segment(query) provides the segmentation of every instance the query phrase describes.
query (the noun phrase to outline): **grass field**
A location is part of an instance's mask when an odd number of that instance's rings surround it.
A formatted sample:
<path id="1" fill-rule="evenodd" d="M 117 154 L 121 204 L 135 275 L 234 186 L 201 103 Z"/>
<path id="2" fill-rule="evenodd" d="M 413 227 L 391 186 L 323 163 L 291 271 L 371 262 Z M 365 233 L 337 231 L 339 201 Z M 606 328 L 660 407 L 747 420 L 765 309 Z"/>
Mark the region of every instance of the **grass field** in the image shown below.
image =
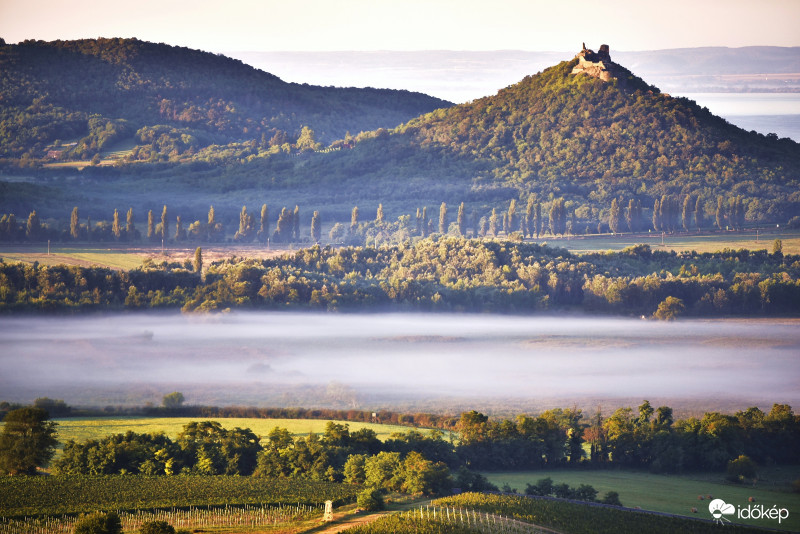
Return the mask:
<path id="1" fill-rule="evenodd" d="M 114 418 L 74 418 L 54 419 L 58 424 L 58 440 L 62 443 L 70 439 L 81 441 L 88 439 L 96 439 L 113 434 L 124 433 L 130 430 L 137 433 L 145 433 L 164 432 L 170 439 L 175 439 L 186 424 L 192 421 L 210 420 L 217 421 L 226 429 L 238 428 L 250 428 L 256 435 L 265 436 L 276 426 L 287 429 L 295 436 L 305 436 L 311 432 L 322 434 L 328 421 L 313 419 L 285 419 L 180 417 L 176 418 L 150 418 L 133 416 Z M 340 421 L 334 421 L 339 424 L 348 424 L 351 432 L 364 428 L 369 428 L 376 432 L 378 439 L 387 440 L 392 433 L 410 431 L 409 427 L 394 425 Z"/>
<path id="2" fill-rule="evenodd" d="M 706 234 L 683 234 L 665 235 L 662 242 L 661 233 L 643 234 L 595 235 L 553 239 L 547 240 L 550 245 L 565 248 L 574 253 L 614 250 L 621 250 L 630 246 L 643 243 L 651 246 L 653 250 L 681 251 L 714 252 L 726 248 L 735 249 L 766 250 L 771 252 L 775 239 L 781 239 L 783 254 L 800 254 L 800 231 L 779 230 L 774 227 L 768 230 L 760 230 L 757 237 L 755 229 L 748 229 L 743 232 L 726 232 Z"/>
<path id="3" fill-rule="evenodd" d="M 800 531 L 800 494 L 790 492 L 789 483 L 800 476 L 800 465 L 791 467 L 764 469 L 760 474 L 762 478 L 755 488 L 726 483 L 721 474 L 704 474 L 680 476 L 674 475 L 657 475 L 644 472 L 616 470 L 599 471 L 555 470 L 524 472 L 494 472 L 484 473 L 490 482 L 501 488 L 506 483 L 523 494 L 527 484 L 535 484 L 539 479 L 550 477 L 554 483 L 566 483 L 573 487 L 585 484 L 593 486 L 601 497 L 608 491 L 618 491 L 623 506 L 709 519 L 707 495 L 712 495 L 736 506 L 748 506 L 748 497 L 754 497 L 758 504 L 770 509 L 773 505 L 790 510 L 789 519 L 781 523 L 781 528 Z M 778 528 L 777 520 L 741 521 L 756 526 Z M 692 507 L 697 507 L 698 514 L 691 513 Z M 701 495 L 707 497 L 702 502 L 697 497 Z"/>

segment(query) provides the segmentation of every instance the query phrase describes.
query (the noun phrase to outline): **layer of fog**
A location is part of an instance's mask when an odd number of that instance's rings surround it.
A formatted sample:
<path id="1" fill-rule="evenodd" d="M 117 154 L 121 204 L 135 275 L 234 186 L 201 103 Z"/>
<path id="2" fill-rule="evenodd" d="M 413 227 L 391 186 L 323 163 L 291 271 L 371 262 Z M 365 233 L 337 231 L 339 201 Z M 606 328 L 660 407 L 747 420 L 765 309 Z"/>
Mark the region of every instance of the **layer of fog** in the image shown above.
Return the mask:
<path id="1" fill-rule="evenodd" d="M 276 405 L 275 392 L 291 387 L 314 387 L 352 407 L 407 401 L 413 398 L 553 398 L 573 400 L 626 398 L 697 399 L 737 398 L 770 402 L 797 402 L 800 398 L 800 330 L 796 321 L 686 321 L 666 323 L 628 319 L 499 316 L 491 315 L 237 313 L 218 315 L 121 315 L 60 318 L 16 317 L 0 320 L 0 400 L 29 401 L 38 396 L 61 398 L 76 404 L 127 404 L 148 399 L 157 403 L 163 394 L 179 388 L 191 403 Z M 282 402 L 289 405 L 315 401 L 288 396 Z"/>

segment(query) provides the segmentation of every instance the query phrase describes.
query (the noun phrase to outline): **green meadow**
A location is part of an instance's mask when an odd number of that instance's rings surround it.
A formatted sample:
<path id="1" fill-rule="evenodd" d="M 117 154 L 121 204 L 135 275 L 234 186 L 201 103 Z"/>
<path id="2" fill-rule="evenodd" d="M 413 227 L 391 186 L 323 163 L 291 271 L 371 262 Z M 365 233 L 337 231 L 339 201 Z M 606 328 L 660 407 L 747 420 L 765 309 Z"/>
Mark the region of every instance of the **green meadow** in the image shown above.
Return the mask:
<path id="1" fill-rule="evenodd" d="M 707 519 L 711 517 L 708 510 L 709 495 L 740 507 L 748 506 L 750 496 L 755 499 L 755 504 L 770 508 L 774 506 L 789 509 L 789 518 L 779 524 L 774 520 L 735 521 L 757 526 L 800 531 L 800 494 L 791 492 L 791 481 L 800 478 L 800 466 L 763 468 L 760 473 L 761 478 L 755 487 L 727 483 L 722 473 L 679 475 L 661 475 L 629 470 L 550 470 L 523 472 L 483 472 L 490 482 L 500 487 L 506 484 L 524 494 L 527 484 L 534 484 L 541 479 L 550 477 L 555 484 L 566 483 L 573 487 L 587 483 L 597 489 L 599 499 L 609 491 L 617 491 L 623 506 Z M 692 513 L 692 507 L 697 508 L 697 513 Z"/>

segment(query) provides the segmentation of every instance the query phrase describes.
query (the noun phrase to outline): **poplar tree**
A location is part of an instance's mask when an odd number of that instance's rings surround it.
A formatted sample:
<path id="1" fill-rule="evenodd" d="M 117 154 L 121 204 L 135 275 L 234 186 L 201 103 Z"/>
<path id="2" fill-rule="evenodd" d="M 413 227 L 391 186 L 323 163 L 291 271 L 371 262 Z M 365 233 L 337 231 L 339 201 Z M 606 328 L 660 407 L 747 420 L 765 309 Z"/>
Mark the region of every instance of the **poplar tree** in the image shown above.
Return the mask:
<path id="1" fill-rule="evenodd" d="M 179 214 L 176 218 L 176 227 L 174 237 L 174 241 L 183 241 L 185 237 L 184 231 L 182 227 L 182 222 L 181 217 Z"/>
<path id="2" fill-rule="evenodd" d="M 352 235 L 356 232 L 358 228 L 359 218 L 359 211 L 357 206 L 354 206 L 351 213 L 350 232 Z M 417 218 L 418 222 L 417 226 L 419 227 L 419 208 L 417 211 Z"/>
<path id="3" fill-rule="evenodd" d="M 70 226 L 70 234 L 73 239 L 78 239 L 80 236 L 80 225 L 79 221 L 78 208 L 74 207 L 71 213 Z"/>
<path id="4" fill-rule="evenodd" d="M 622 220 L 621 213 L 619 203 L 616 197 L 612 201 L 611 206 L 609 212 L 609 225 L 611 232 L 615 234 L 621 232 Z"/>
<path id="5" fill-rule="evenodd" d="M 197 247 L 195 252 L 193 264 L 195 272 L 199 274 L 202 273 L 203 261 L 202 255 L 202 251 L 201 247 Z"/>
<path id="6" fill-rule="evenodd" d="M 383 204 L 379 204 L 376 214 L 376 221 L 375 219 L 376 224 L 380 225 L 384 223 L 384 211 L 382 205 Z"/>
<path id="7" fill-rule="evenodd" d="M 689 231 L 691 224 L 691 212 L 692 214 L 694 204 L 691 201 L 691 196 L 687 195 L 684 199 L 681 217 L 682 221 L 682 225 L 685 231 Z"/>
<path id="8" fill-rule="evenodd" d="M 516 199 L 511 199 L 508 210 L 507 215 L 507 233 L 511 233 L 517 226 L 516 211 Z"/>
<path id="9" fill-rule="evenodd" d="M 86 225 L 87 229 L 87 240 L 91 240 L 92 231 L 91 224 L 91 219 L 88 215 L 87 217 L 87 221 Z"/>
<path id="10" fill-rule="evenodd" d="M 291 238 L 293 226 L 293 214 L 285 207 L 283 207 L 279 215 L 276 226 L 275 237 L 277 241 L 284 242 L 288 242 Z"/>
<path id="11" fill-rule="evenodd" d="M 661 204 L 659 199 L 655 199 L 654 203 L 652 215 L 652 222 L 654 230 L 657 231 L 661 230 Z"/>
<path id="12" fill-rule="evenodd" d="M 252 216 L 247 213 L 246 206 L 243 206 L 239 218 L 239 227 L 234 236 L 234 240 L 244 242 L 252 240 L 252 229 L 253 225 L 252 220 Z"/>
<path id="13" fill-rule="evenodd" d="M 422 210 L 422 235 L 423 237 L 427 237 L 429 228 L 427 211 L 427 207 L 425 205 Z"/>
<path id="14" fill-rule="evenodd" d="M 627 209 L 625 215 L 626 223 L 630 232 L 634 233 L 636 231 L 637 223 L 635 222 L 636 210 L 636 200 L 632 198 L 629 201 Z"/>
<path id="15" fill-rule="evenodd" d="M 541 204 L 537 202 L 535 206 L 534 213 L 534 228 L 537 239 L 541 235 L 542 231 L 543 221 L 541 213 Z"/>
<path id="16" fill-rule="evenodd" d="M 417 235 L 422 235 L 422 213 L 420 208 L 418 207 L 416 211 L 416 231 Z"/>
<path id="17" fill-rule="evenodd" d="M 500 228 L 499 226 L 500 224 L 497 213 L 496 208 L 493 208 L 489 220 L 489 230 L 493 236 L 497 236 L 499 234 Z"/>
<path id="18" fill-rule="evenodd" d="M 133 209 L 129 208 L 127 212 L 126 223 L 126 235 L 128 240 L 132 240 L 135 239 L 136 230 L 135 227 Z"/>
<path id="19" fill-rule="evenodd" d="M 533 194 L 528 196 L 526 208 L 525 222 L 526 221 L 524 233 L 525 237 L 532 237 L 534 232 L 533 231 L 534 217 L 535 199 Z"/>
<path id="20" fill-rule="evenodd" d="M 321 226 L 319 212 L 314 210 L 312 217 L 311 224 L 311 236 L 315 243 L 319 243 L 321 239 Z"/>
<path id="21" fill-rule="evenodd" d="M 718 229 L 722 230 L 724 226 L 725 210 L 722 197 L 718 197 L 717 202 L 717 206 L 715 215 L 716 219 L 716 224 Z"/>
<path id="22" fill-rule="evenodd" d="M 461 236 L 465 236 L 467 232 L 466 224 L 465 207 L 463 201 L 459 206 L 457 214 L 457 221 L 458 231 Z"/>
<path id="23" fill-rule="evenodd" d="M 167 217 L 167 207 L 168 206 L 164 205 L 162 210 L 161 221 L 161 235 L 162 239 L 166 240 L 168 236 L 168 229 L 169 223 Z"/>
<path id="24" fill-rule="evenodd" d="M 119 240 L 121 236 L 121 228 L 120 223 L 119 214 L 117 209 L 115 209 L 113 214 L 112 225 L 112 233 L 115 239 Z"/>
<path id="25" fill-rule="evenodd" d="M 215 211 L 213 205 L 209 209 L 207 217 L 206 234 L 209 241 L 211 241 L 216 234 L 216 226 Z"/>
<path id="26" fill-rule="evenodd" d="M 41 224 L 38 215 L 34 209 L 29 215 L 27 222 L 26 229 L 26 237 L 31 240 L 35 240 L 39 238 L 41 230 Z"/>
<path id="27" fill-rule="evenodd" d="M 299 241 L 301 224 L 300 223 L 300 212 L 299 207 L 297 204 L 294 209 L 293 216 L 293 237 L 295 241 Z"/>
<path id="28" fill-rule="evenodd" d="M 439 233 L 443 235 L 447 233 L 448 226 L 447 215 L 447 206 L 445 202 L 442 202 L 440 207 L 439 218 Z"/>
<path id="29" fill-rule="evenodd" d="M 148 210 L 147 236 L 148 240 L 153 240 L 155 235 L 154 228 L 154 216 L 152 210 Z"/>
<path id="30" fill-rule="evenodd" d="M 266 243 L 269 236 L 269 229 L 268 208 L 266 204 L 263 204 L 261 208 L 260 217 L 260 225 L 259 230 L 257 234 L 258 240 L 262 243 Z"/>
<path id="31" fill-rule="evenodd" d="M 704 223 L 703 202 L 702 197 L 698 196 L 696 200 L 694 213 L 695 217 L 695 226 L 699 232 Z"/>

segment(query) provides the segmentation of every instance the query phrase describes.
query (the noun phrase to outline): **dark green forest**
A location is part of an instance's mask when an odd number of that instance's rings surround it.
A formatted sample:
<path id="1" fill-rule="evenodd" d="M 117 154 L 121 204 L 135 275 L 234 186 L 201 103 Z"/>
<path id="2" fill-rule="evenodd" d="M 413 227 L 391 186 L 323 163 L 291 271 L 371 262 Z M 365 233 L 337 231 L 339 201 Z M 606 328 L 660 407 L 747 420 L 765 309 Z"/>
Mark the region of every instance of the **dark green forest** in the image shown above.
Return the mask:
<path id="1" fill-rule="evenodd" d="M 202 257 L 184 262 L 145 262 L 142 267 L 128 271 L 95 268 L 0 263 L 0 310 L 8 312 L 52 312 L 167 309 L 190 311 L 208 311 L 230 309 L 289 309 L 341 311 L 383 310 L 534 313 L 586 312 L 674 319 L 681 316 L 767 316 L 796 315 L 800 310 L 800 257 L 773 251 L 725 250 L 713 253 L 655 251 L 645 244 L 614 252 L 574 255 L 563 249 L 530 243 L 471 240 L 461 238 L 435 236 L 412 243 L 375 247 L 313 247 L 277 258 L 262 260 L 232 258 L 203 267 Z"/>

